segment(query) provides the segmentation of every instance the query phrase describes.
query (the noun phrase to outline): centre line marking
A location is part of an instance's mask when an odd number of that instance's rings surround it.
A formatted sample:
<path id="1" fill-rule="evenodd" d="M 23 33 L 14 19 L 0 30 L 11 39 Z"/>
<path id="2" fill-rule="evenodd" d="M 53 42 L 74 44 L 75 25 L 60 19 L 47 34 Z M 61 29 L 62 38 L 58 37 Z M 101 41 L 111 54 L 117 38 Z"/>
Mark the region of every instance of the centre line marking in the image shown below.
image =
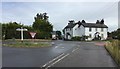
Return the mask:
<path id="1" fill-rule="evenodd" d="M 50 61 L 42 66 L 42 67 L 46 67 L 46 66 L 59 58 L 65 54 L 63 52 L 62 54 Z"/>
<path id="2" fill-rule="evenodd" d="M 69 53 L 67 54 L 56 61 L 47 67 L 48 68 L 52 66 L 58 62 L 63 59 L 69 55 Z"/>
<path id="3" fill-rule="evenodd" d="M 80 48 L 77 48 L 72 51 L 73 52 L 75 51 Z"/>
<path id="4" fill-rule="evenodd" d="M 58 46 L 55 46 L 55 48 L 58 48 Z"/>

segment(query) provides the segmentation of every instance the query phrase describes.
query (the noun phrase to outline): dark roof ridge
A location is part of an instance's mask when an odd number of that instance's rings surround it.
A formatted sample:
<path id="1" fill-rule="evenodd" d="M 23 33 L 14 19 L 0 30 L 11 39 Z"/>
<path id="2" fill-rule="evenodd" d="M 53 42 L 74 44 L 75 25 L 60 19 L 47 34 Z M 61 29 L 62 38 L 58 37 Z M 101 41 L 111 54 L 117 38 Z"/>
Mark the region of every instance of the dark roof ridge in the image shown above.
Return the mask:
<path id="1" fill-rule="evenodd" d="M 84 27 L 88 27 L 101 28 L 108 28 L 105 24 L 101 24 L 91 23 L 81 23 Z"/>

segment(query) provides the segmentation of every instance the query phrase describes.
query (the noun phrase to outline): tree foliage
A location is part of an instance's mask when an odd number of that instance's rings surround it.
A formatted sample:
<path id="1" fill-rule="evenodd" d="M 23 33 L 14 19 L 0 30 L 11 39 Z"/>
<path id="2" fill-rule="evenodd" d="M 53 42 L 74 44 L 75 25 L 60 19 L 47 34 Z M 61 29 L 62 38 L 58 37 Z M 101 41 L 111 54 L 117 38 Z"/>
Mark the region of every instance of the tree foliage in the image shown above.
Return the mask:
<path id="1" fill-rule="evenodd" d="M 8 23 L 3 23 L 2 26 L 2 37 L 5 39 L 10 39 L 14 38 L 18 39 L 19 38 L 20 40 L 20 34 L 21 36 L 20 31 L 16 31 L 17 28 L 22 28 L 20 27 L 27 28 L 29 31 L 32 30 L 32 27 L 28 26 L 21 25 L 20 23 L 14 22 L 10 22 Z M 25 39 L 30 38 L 30 36 L 28 32 L 24 32 L 24 38 L 27 38 Z"/>
<path id="2" fill-rule="evenodd" d="M 35 29 L 37 33 L 36 37 L 39 38 L 50 38 L 51 37 L 51 33 L 53 29 L 52 23 L 51 25 L 50 22 L 49 23 L 47 13 L 42 13 L 44 14 L 41 13 L 39 14 L 37 14 L 35 18 L 34 16 L 35 22 L 34 20 L 32 27 L 33 25 L 33 29 Z"/>
<path id="3" fill-rule="evenodd" d="M 110 36 L 114 39 L 119 39 L 120 41 L 120 28 L 116 30 L 111 32 L 110 34 L 109 32 L 109 36 Z"/>
<path id="4" fill-rule="evenodd" d="M 58 39 L 62 39 L 61 34 L 62 36 L 61 31 L 56 31 L 56 34 Z"/>
<path id="5" fill-rule="evenodd" d="M 20 39 L 21 38 L 20 34 L 21 36 L 20 31 L 16 31 L 17 28 L 21 28 L 22 27 L 28 29 L 28 31 L 24 31 L 23 34 L 24 32 L 24 39 L 30 39 L 31 38 L 31 34 L 30 36 L 29 32 L 36 32 L 37 33 L 35 37 L 36 38 L 44 38 L 42 39 L 46 38 L 50 38 L 51 37 L 51 33 L 53 29 L 52 23 L 51 25 L 50 22 L 48 20 L 49 16 L 48 18 L 47 13 L 43 13 L 43 15 L 41 12 L 39 15 L 38 13 L 34 19 L 36 20 L 34 21 L 32 26 L 22 25 L 21 24 L 21 23 L 14 22 L 2 23 L 1 22 L 2 26 L 2 37 L 5 39 L 12 39 L 13 38 Z"/>

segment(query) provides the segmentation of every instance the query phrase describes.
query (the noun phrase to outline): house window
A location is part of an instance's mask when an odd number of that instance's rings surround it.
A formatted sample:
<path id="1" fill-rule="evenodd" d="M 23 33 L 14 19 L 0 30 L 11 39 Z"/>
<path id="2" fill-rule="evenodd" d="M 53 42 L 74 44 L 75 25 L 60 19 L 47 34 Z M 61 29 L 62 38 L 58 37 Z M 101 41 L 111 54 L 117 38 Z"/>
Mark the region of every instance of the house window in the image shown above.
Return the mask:
<path id="1" fill-rule="evenodd" d="M 97 28 L 94 29 L 97 31 Z"/>
<path id="2" fill-rule="evenodd" d="M 90 39 L 92 36 L 90 33 L 89 35 Z"/>
<path id="3" fill-rule="evenodd" d="M 67 32 L 67 29 L 66 30 Z"/>
<path id="4" fill-rule="evenodd" d="M 101 28 L 101 32 L 105 31 L 103 30 L 105 29 Z"/>
<path id="5" fill-rule="evenodd" d="M 92 31 L 92 28 L 90 26 L 89 31 Z"/>
<path id="6" fill-rule="evenodd" d="M 102 39 L 104 36 L 102 33 L 101 35 Z"/>
<path id="7" fill-rule="evenodd" d="M 77 28 L 74 29 L 77 30 Z"/>

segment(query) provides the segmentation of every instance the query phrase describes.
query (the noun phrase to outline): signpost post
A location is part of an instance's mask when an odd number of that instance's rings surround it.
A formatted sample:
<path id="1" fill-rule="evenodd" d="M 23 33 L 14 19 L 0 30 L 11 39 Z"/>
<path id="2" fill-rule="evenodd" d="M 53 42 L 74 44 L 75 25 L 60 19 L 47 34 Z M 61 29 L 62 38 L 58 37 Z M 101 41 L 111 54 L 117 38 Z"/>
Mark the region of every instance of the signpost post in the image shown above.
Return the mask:
<path id="1" fill-rule="evenodd" d="M 22 27 L 15 30 L 20 31 L 21 31 L 21 40 L 23 43 L 23 31 L 28 31 L 28 30 L 24 28 L 24 30 Z"/>

